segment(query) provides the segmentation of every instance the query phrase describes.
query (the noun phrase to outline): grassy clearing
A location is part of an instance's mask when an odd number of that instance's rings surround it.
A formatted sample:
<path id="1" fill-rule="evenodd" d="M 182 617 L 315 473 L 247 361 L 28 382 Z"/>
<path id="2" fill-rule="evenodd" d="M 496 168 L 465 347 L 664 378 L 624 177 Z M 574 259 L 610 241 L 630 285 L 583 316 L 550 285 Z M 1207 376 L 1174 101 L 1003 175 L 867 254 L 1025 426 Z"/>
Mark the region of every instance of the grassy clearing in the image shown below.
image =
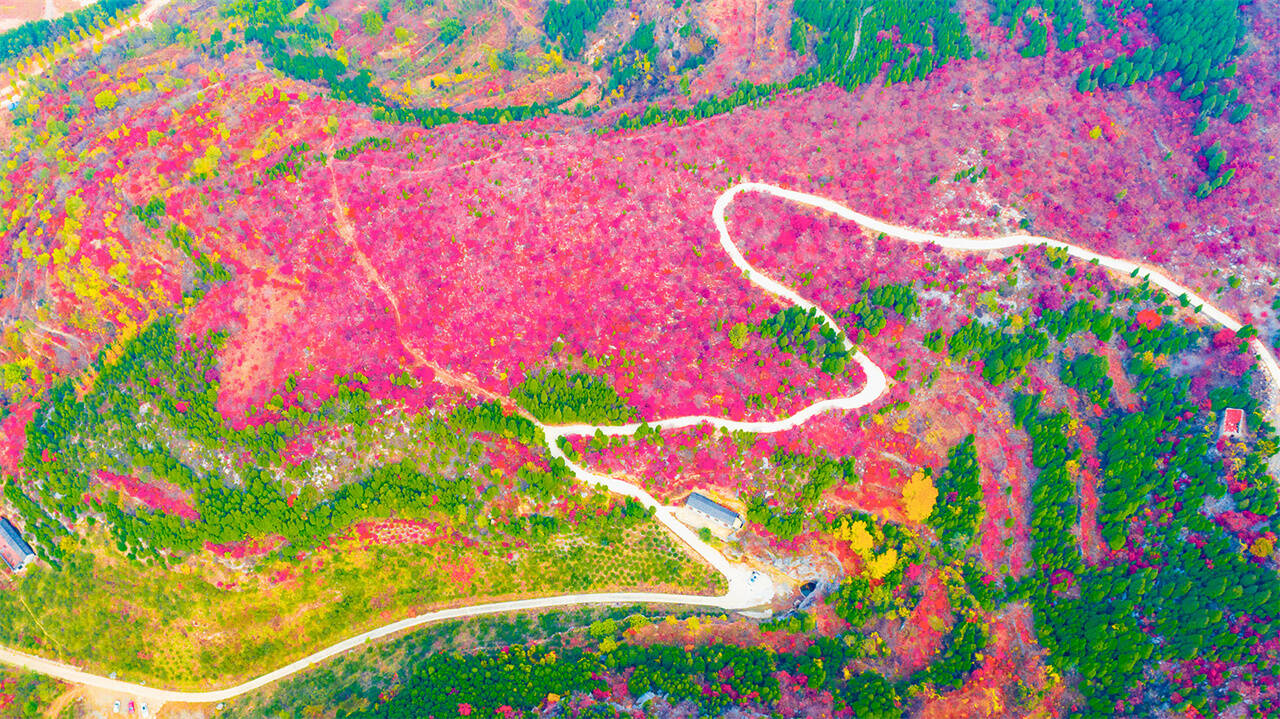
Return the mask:
<path id="1" fill-rule="evenodd" d="M 95 552 L 74 551 L 62 574 L 39 568 L 18 580 L 14 589 L 0 595 L 0 642 L 44 655 L 72 659 L 102 673 L 117 671 L 122 679 L 193 689 L 226 686 L 287 663 L 349 635 L 460 600 L 473 604 L 486 599 L 619 589 L 719 593 L 724 583 L 711 569 L 694 563 L 655 522 L 648 521 L 632 528 L 589 535 L 570 531 L 529 542 L 529 546 L 506 550 L 497 543 L 469 546 L 459 541 L 385 546 L 350 538 L 335 541 L 303 558 L 266 557 L 249 573 L 206 558 L 166 569 L 127 560 L 102 544 L 103 534 L 94 532 Z"/>

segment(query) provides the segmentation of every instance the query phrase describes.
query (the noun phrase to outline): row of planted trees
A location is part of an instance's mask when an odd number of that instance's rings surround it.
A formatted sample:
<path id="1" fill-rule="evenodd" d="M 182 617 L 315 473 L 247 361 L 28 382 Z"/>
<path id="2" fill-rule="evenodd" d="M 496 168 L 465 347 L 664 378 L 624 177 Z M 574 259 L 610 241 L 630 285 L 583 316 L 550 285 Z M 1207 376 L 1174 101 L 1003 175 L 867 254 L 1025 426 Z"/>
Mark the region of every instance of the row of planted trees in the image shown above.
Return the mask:
<path id="1" fill-rule="evenodd" d="M 52 20 L 39 19 L 26 22 L 11 30 L 0 34 L 0 62 L 5 62 L 19 57 L 34 49 L 42 48 L 69 37 L 76 33 L 86 35 L 101 29 L 121 12 L 138 4 L 139 0 L 100 0 L 94 4 L 66 14 Z"/>
<path id="2" fill-rule="evenodd" d="M 1032 553 L 1038 570 L 1015 591 L 1032 601 L 1040 640 L 1060 669 L 1078 674 L 1085 716 L 1112 716 L 1160 661 L 1176 666 L 1194 659 L 1223 662 L 1247 676 L 1274 674 L 1278 667 L 1255 654 L 1258 642 L 1280 626 L 1280 585 L 1274 570 L 1248 561 L 1238 540 L 1201 512 L 1205 498 L 1225 491 L 1214 465 L 1216 452 L 1206 437 L 1195 407 L 1187 403 L 1188 381 L 1139 361 L 1132 363 L 1144 401 L 1140 409 L 1113 412 L 1096 419 L 1102 478 L 1097 520 L 1104 541 L 1118 561 L 1086 566 L 1080 555 L 1079 502 L 1072 475 L 1079 459 L 1065 411 L 1045 416 L 1038 412 L 1039 397 L 1019 396 L 1015 402 L 1016 419 L 1031 438 L 1033 462 L 1039 471 L 1032 489 Z M 1200 678 L 1181 682 L 1172 701 L 1176 709 L 1218 714 L 1242 698 L 1239 694 Z M 1253 509 L 1277 523 L 1275 496 Z"/>

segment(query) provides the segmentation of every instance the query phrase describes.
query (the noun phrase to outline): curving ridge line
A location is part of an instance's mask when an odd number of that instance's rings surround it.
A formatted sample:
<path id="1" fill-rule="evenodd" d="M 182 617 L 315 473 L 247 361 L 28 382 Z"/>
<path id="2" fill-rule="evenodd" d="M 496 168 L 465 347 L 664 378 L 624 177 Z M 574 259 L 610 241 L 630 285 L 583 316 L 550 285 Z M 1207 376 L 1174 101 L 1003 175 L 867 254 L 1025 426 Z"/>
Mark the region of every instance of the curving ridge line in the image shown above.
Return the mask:
<path id="1" fill-rule="evenodd" d="M 473 605 L 435 611 L 397 621 L 344 640 L 259 677 L 227 689 L 202 692 L 184 692 L 159 689 L 91 674 L 66 664 L 7 649 L 0 649 L 0 661 L 69 681 L 160 702 L 208 703 L 226 700 L 271 683 L 371 641 L 432 622 L 523 610 L 588 604 L 649 603 L 705 606 L 736 610 L 760 605 L 772 597 L 772 584 L 767 575 L 753 573 L 746 565 L 731 562 L 672 516 L 670 510 L 640 488 L 622 480 L 592 472 L 567 459 L 555 441 L 561 437 L 586 434 L 629 435 L 638 430 L 640 423 L 613 426 L 575 425 L 546 426 L 541 424 L 551 455 L 563 459 L 579 480 L 605 487 L 654 509 L 655 518 L 726 576 L 730 588 L 721 597 L 637 592 L 576 594 Z M 1184 294 L 1210 318 L 1229 329 L 1238 330 L 1243 325 L 1195 293 L 1150 267 L 1099 254 L 1053 239 L 1023 234 L 1000 237 L 956 238 L 903 228 L 857 213 L 832 200 L 763 183 L 748 182 L 735 185 L 720 195 L 712 211 L 722 247 L 747 279 L 763 289 L 800 306 L 813 309 L 834 328 L 838 326 L 826 312 L 748 264 L 733 242 L 724 217 L 727 207 L 740 192 L 760 192 L 821 209 L 897 239 L 968 251 L 987 251 L 1042 244 L 1063 249 L 1071 255 L 1127 274 L 1137 270 L 1154 284 L 1176 294 Z M 697 415 L 671 418 L 648 423 L 653 427 L 676 428 L 707 424 L 730 429 L 769 433 L 792 429 L 823 412 L 839 409 L 857 409 L 874 401 L 887 389 L 888 381 L 882 370 L 861 351 L 852 354 L 868 378 L 863 388 L 853 396 L 821 400 L 784 419 L 752 422 Z M 1271 380 L 1272 414 L 1276 414 L 1276 391 L 1280 383 L 1280 366 L 1270 348 L 1255 338 L 1250 344 Z M 853 349 L 845 334 L 840 333 L 846 350 Z"/>

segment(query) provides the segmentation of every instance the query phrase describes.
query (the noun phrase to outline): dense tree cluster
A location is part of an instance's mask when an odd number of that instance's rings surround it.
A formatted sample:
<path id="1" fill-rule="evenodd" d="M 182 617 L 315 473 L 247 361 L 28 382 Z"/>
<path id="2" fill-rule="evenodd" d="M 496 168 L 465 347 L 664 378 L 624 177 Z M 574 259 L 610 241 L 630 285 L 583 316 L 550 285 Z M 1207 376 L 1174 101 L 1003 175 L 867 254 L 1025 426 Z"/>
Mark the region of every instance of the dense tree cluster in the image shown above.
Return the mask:
<path id="1" fill-rule="evenodd" d="M 1147 375 L 1154 371 L 1161 356 L 1170 357 L 1176 356 L 1194 345 L 1204 334 L 1203 330 L 1167 322 L 1155 327 L 1149 327 L 1139 323 L 1120 333 L 1133 354 L 1129 362 L 1131 369 L 1141 376 Z M 1241 350 L 1248 346 L 1241 340 Z"/>
<path id="2" fill-rule="evenodd" d="M 806 679 L 806 685 L 811 689 L 824 689 L 837 694 L 844 679 L 842 670 L 847 660 L 861 658 L 861 647 L 855 642 L 841 641 L 850 635 L 831 637 L 819 635 L 803 654 L 788 654 L 780 656 L 779 667 L 789 673 L 803 675 Z"/>
<path id="3" fill-rule="evenodd" d="M 794 7 L 798 19 L 792 26 L 793 47 L 814 37 L 815 67 L 785 83 L 740 83 L 731 94 L 699 100 L 692 108 L 662 108 L 652 104 L 639 116 L 621 115 L 616 124 L 617 128 L 634 129 L 662 122 L 677 125 L 730 111 L 738 107 L 762 102 L 783 91 L 809 88 L 832 81 L 848 89 L 885 77 L 887 83 L 905 82 L 924 77 L 937 68 L 956 58 L 969 58 L 972 54 L 971 41 L 965 33 L 964 21 L 954 10 L 954 0 L 893 0 L 886 2 L 846 2 L 842 0 L 799 0 Z M 854 54 L 854 38 L 860 38 Z"/>
<path id="4" fill-rule="evenodd" d="M 1222 169 L 1227 157 L 1219 142 L 1214 143 L 1202 149 L 1201 157 L 1205 165 L 1205 171 L 1208 178 L 1196 189 L 1196 197 L 1204 198 L 1217 189 L 1227 184 L 1234 177 L 1235 168 Z"/>
<path id="5" fill-rule="evenodd" d="M 940 544 L 947 553 L 963 553 L 976 536 L 978 527 L 983 517 L 983 501 L 974 435 L 970 434 L 959 443 L 948 451 L 948 463 L 934 479 L 939 499 L 928 519 L 928 524 L 936 533 Z"/>
<path id="6" fill-rule="evenodd" d="M 853 712 L 853 716 L 863 719 L 897 719 L 905 713 L 902 699 L 894 684 L 879 674 L 872 672 L 863 672 L 853 676 L 848 682 L 842 699 Z"/>
<path id="7" fill-rule="evenodd" d="M 795 5 L 796 16 L 806 22 L 819 35 L 813 48 L 817 64 L 794 84 L 806 85 L 817 82 L 834 82 L 848 89 L 872 81 L 883 74 L 889 84 L 923 78 L 933 70 L 955 58 L 969 58 L 973 50 L 962 19 L 955 11 L 953 0 L 890 0 L 886 2 L 845 2 L 841 0 L 798 0 Z"/>
<path id="8" fill-rule="evenodd" d="M 800 495 L 801 501 L 809 508 L 815 507 L 823 494 L 828 490 L 841 485 L 848 486 L 856 485 L 859 481 L 854 458 L 850 457 L 837 459 L 829 456 L 824 452 L 809 454 L 797 452 L 789 452 L 782 448 L 778 448 L 768 457 L 771 466 L 782 472 L 792 471 L 806 480 L 801 484 Z"/>
<path id="9" fill-rule="evenodd" d="M 1008 599 L 1007 592 L 982 568 L 971 562 L 962 562 L 960 566 L 961 575 L 964 581 L 965 587 L 969 592 L 975 602 L 982 610 L 990 612 L 1003 605 Z M 1006 581 L 1013 582 L 1012 578 L 1006 575 Z"/>
<path id="10" fill-rule="evenodd" d="M 637 419 L 636 410 L 627 403 L 605 379 L 580 373 L 567 373 L 561 369 L 552 369 L 529 375 L 524 381 L 511 390 L 511 398 L 541 421 L 549 423 L 585 423 L 601 425 L 623 424 Z"/>
<path id="11" fill-rule="evenodd" d="M 153 196 L 145 204 L 133 206 L 131 209 L 135 217 L 148 228 L 157 230 L 160 226 L 160 222 L 166 213 L 166 209 L 163 198 L 158 196 Z"/>
<path id="12" fill-rule="evenodd" d="M 874 305 L 865 298 L 861 298 L 847 308 L 839 309 L 833 316 L 838 319 L 850 318 L 852 325 L 857 328 L 856 341 L 862 342 L 875 337 L 881 332 L 888 323 L 883 308 Z"/>
<path id="13" fill-rule="evenodd" d="M 570 0 L 563 2 L 552 0 L 548 4 L 543 20 L 543 28 L 548 38 L 560 42 L 566 56 L 574 58 L 579 57 L 584 46 L 585 35 L 595 30 L 603 16 L 614 4 L 614 0 Z"/>
<path id="14" fill-rule="evenodd" d="M 807 53 L 808 37 L 807 25 L 802 19 L 794 19 L 790 28 L 790 46 L 793 52 L 799 56 L 803 56 Z"/>
<path id="15" fill-rule="evenodd" d="M 798 306 L 790 306 L 749 328 L 761 336 L 773 338 L 778 349 L 785 353 L 798 355 L 807 365 L 819 367 L 828 374 L 836 375 L 842 372 L 848 359 L 839 331 L 829 326 L 813 308 L 806 309 Z"/>
<path id="16" fill-rule="evenodd" d="M 618 129 L 637 129 L 660 123 L 668 123 L 672 125 L 683 125 L 691 121 L 725 113 L 742 106 L 762 103 L 786 88 L 779 84 L 754 84 L 747 81 L 738 84 L 733 92 L 716 97 L 711 97 L 700 100 L 689 109 L 677 107 L 665 109 L 655 105 L 649 105 L 642 114 L 632 116 L 627 113 L 621 113 L 615 125 Z"/>
<path id="17" fill-rule="evenodd" d="M 1077 573 L 1082 565 L 1082 557 L 1071 530 L 1075 525 L 1078 509 L 1075 493 L 1076 486 L 1072 468 L 1080 462 L 1081 450 L 1068 439 L 1066 432 L 1071 417 L 1064 411 L 1051 415 L 1039 415 L 1040 395 L 1016 395 L 1012 402 L 1015 424 L 1023 427 L 1031 440 L 1032 464 L 1039 472 L 1032 486 L 1032 511 L 1029 519 L 1032 557 L 1044 579 L 1060 572 Z"/>
<path id="18" fill-rule="evenodd" d="M 1043 55 L 1047 52 L 1048 42 L 1048 29 L 1042 22 L 1024 17 L 1023 24 L 1027 40 L 1027 44 L 1019 51 L 1023 57 L 1033 57 Z"/>
<path id="19" fill-rule="evenodd" d="M 573 649 L 554 650 L 516 645 L 502 650 L 470 654 L 435 654 L 424 659 L 412 669 L 413 680 L 403 683 L 394 695 L 364 710 L 351 713 L 352 719 L 381 719 L 430 717 L 495 716 L 499 706 L 510 706 L 522 716 L 528 716 L 552 694 L 565 696 L 607 687 L 597 676 L 604 668 L 598 656 Z"/>
<path id="20" fill-rule="evenodd" d="M 656 62 L 658 50 L 655 39 L 655 23 L 649 22 L 638 26 L 629 40 L 610 61 L 611 69 L 609 81 L 606 87 L 606 93 L 616 88 L 629 86 L 638 78 L 647 75 Z"/>
<path id="21" fill-rule="evenodd" d="M 121 551 L 158 558 L 166 551 L 194 551 L 206 542 L 223 543 L 277 533 L 296 546 L 311 546 L 359 519 L 375 516 L 470 512 L 476 490 L 470 478 L 455 474 L 449 465 L 429 472 L 407 461 L 375 468 L 363 480 L 345 485 L 324 498 L 306 490 L 290 504 L 284 487 L 263 469 L 277 462 L 287 440 L 314 426 L 360 426 L 369 422 L 371 401 L 364 376 L 335 377 L 333 394 L 309 410 L 290 405 L 278 394 L 266 404 L 279 418 L 235 429 L 225 424 L 215 405 L 218 393 L 214 354 L 223 337 L 217 334 L 195 343 L 178 337 L 174 317 L 155 321 L 124 346 L 117 361 L 109 362 L 101 355 L 95 363 L 97 382 L 81 399 L 69 383 L 56 384 L 29 427 L 23 462 L 25 485 L 7 481 L 5 493 L 23 513 L 30 536 L 55 563 L 63 524 L 92 509 L 103 513 Z M 128 475 L 146 472 L 192 493 L 198 520 L 148 510 L 124 511 L 116 497 L 96 498 L 91 507 L 83 502 L 97 468 Z M 541 440 L 537 427 L 526 418 L 506 415 L 495 402 L 459 408 L 447 418 L 432 421 L 426 431 L 441 448 L 473 434 L 491 433 L 531 445 Z M 151 430 L 155 415 L 199 446 L 242 452 L 254 462 L 238 470 L 232 484 L 178 460 Z M 547 471 L 522 475 L 532 492 L 543 494 L 563 488 L 568 469 L 554 460 Z M 82 438 L 91 436 L 98 441 L 91 453 Z M 38 491 L 38 503 L 27 495 Z"/>
<path id="22" fill-rule="evenodd" d="M 1033 362 L 1047 356 L 1050 338 L 1063 342 L 1076 332 L 1090 332 L 1103 341 L 1109 340 L 1118 324 L 1114 316 L 1084 300 L 1078 300 L 1065 311 L 1044 309 L 1034 325 L 1015 330 L 1013 318 L 1003 317 L 992 325 L 971 321 L 948 337 L 940 330 L 926 334 L 923 345 L 934 351 L 946 351 L 954 361 L 967 357 L 982 362 L 982 376 L 995 386 L 1019 375 Z M 1148 330 L 1140 324 L 1124 336 L 1132 344 L 1148 341 L 1144 349 L 1151 349 L 1158 354 L 1160 349 L 1185 348 L 1180 339 L 1169 339 L 1184 332 L 1167 324 L 1155 330 Z M 1136 298 L 1141 299 L 1148 297 L 1149 287 L 1145 282 Z M 1153 297 L 1158 304 L 1164 302 L 1164 294 Z M 1113 302 L 1130 297 L 1128 293 L 1113 298 Z"/>
<path id="23" fill-rule="evenodd" d="M 592 622 L 586 633 L 600 642 L 600 650 L 577 648 L 558 635 L 542 646 L 513 645 L 466 653 L 429 650 L 429 643 L 405 650 L 392 685 L 366 682 L 344 671 L 318 670 L 287 682 L 291 691 L 306 690 L 308 704 L 318 691 L 328 695 L 339 717 L 365 719 L 393 717 L 538 716 L 551 705 L 573 703 L 575 717 L 615 716 L 608 696 L 613 677 L 623 678 L 632 701 L 652 691 L 673 705 L 692 701 L 701 716 L 720 716 L 738 706 L 774 708 L 783 697 L 779 671 L 806 677 L 810 686 L 832 691 L 838 707 L 853 706 L 860 716 L 900 717 L 898 689 L 874 673 L 859 674 L 846 681 L 845 664 L 861 656 L 861 642 L 857 636 L 818 637 L 805 651 L 781 654 L 767 648 L 714 644 L 693 647 L 661 644 L 641 645 L 618 640 L 621 630 L 649 622 L 641 615 Z M 503 633 L 510 636 L 537 635 L 546 619 L 557 620 L 554 612 L 535 623 L 521 617 L 525 628 Z M 275 700 L 260 711 L 272 716 L 285 716 L 290 708 Z M 440 632 L 456 632 L 460 628 L 445 625 Z"/>
<path id="24" fill-rule="evenodd" d="M 347 62 L 321 51 L 311 51 L 315 41 L 326 37 L 326 31 L 309 22 L 306 17 L 295 19 L 289 16 L 302 4 L 299 0 L 270 0 L 251 2 L 245 1 L 228 5 L 222 12 L 245 21 L 245 41 L 258 43 L 275 68 L 286 75 L 309 82 L 324 81 L 335 97 L 371 106 L 375 119 L 392 122 L 413 123 L 429 128 L 465 120 L 487 125 L 548 115 L 555 107 L 573 98 L 560 98 L 544 104 L 519 105 L 479 108 L 463 115 L 450 108 L 430 107 L 426 108 L 404 107 L 392 101 L 373 83 L 374 77 L 368 68 L 349 67 Z M 447 27 L 442 27 L 441 33 L 454 32 Z"/>
<path id="25" fill-rule="evenodd" d="M 543 501 L 549 501 L 565 494 L 571 485 L 573 475 L 561 459 L 557 457 L 552 460 L 552 471 L 543 471 L 530 464 L 523 466 L 517 470 L 517 477 L 521 482 L 526 492 L 536 499 Z"/>
<path id="26" fill-rule="evenodd" d="M 522 416 L 506 413 L 501 405 L 495 401 L 490 401 L 471 406 L 458 407 L 449 417 L 448 426 L 458 431 L 469 433 L 488 433 L 512 439 L 524 445 L 541 445 L 541 430 L 532 422 Z"/>
<path id="27" fill-rule="evenodd" d="M 1064 311 L 1044 308 L 1036 322 L 1036 326 L 1045 330 L 1058 342 L 1064 342 L 1072 335 L 1081 332 L 1090 332 L 1098 339 L 1104 342 L 1109 341 L 1118 324 L 1116 317 L 1108 311 L 1097 307 L 1087 300 L 1077 300 Z"/>
<path id="28" fill-rule="evenodd" d="M 1202 512 L 1206 497 L 1225 494 L 1214 465 L 1214 449 L 1195 420 L 1197 409 L 1185 400 L 1190 382 L 1136 358 L 1132 363 L 1144 401 L 1141 408 L 1097 418 L 1098 454 L 1103 469 L 1097 522 L 1108 547 L 1124 551 L 1130 560 L 1087 567 L 1080 560 L 1073 511 L 1063 511 L 1074 489 L 1063 468 L 1071 461 L 1066 414 L 1035 418 L 1038 398 L 1018 397 L 1014 404 L 1016 416 L 1031 437 L 1033 462 L 1041 470 L 1032 491 L 1033 556 L 1042 572 L 1023 584 L 1035 611 L 1039 638 L 1061 670 L 1077 672 L 1086 716 L 1115 716 L 1117 702 L 1126 702 L 1135 683 L 1146 680 L 1154 663 L 1199 659 L 1241 667 L 1242 677 L 1275 671 L 1256 658 L 1256 646 L 1280 624 L 1280 581 L 1273 570 L 1250 563 L 1239 541 Z M 1176 709 L 1217 716 L 1241 697 L 1200 677 L 1196 682 L 1182 682 L 1175 691 L 1165 684 L 1153 688 Z M 1148 342 L 1182 344 L 1187 336 L 1142 328 Z M 1251 509 L 1277 523 L 1274 489 L 1268 499 Z M 1247 470 L 1253 479 L 1267 476 L 1260 460 Z M 1154 511 L 1159 522 L 1145 520 Z"/>
<path id="29" fill-rule="evenodd" d="M 746 521 L 760 525 L 766 531 L 784 540 L 789 540 L 800 534 L 804 529 L 805 512 L 798 510 L 787 512 L 782 511 L 778 508 L 768 505 L 762 497 L 757 496 L 746 498 Z"/>
<path id="30" fill-rule="evenodd" d="M 1007 318 L 998 326 L 989 326 L 979 322 L 970 322 L 959 329 L 947 340 L 948 354 L 955 361 L 967 356 L 982 362 L 982 377 L 994 385 L 999 385 L 1023 372 L 1031 363 L 1044 357 L 1048 348 L 1048 335 L 1033 326 L 1015 332 L 1005 332 L 1010 323 Z"/>
<path id="31" fill-rule="evenodd" d="M 907 682 L 913 685 L 928 683 L 936 686 L 957 689 L 962 686 L 979 662 L 976 656 L 986 648 L 988 633 L 984 622 L 978 617 L 966 617 L 956 614 L 950 630 L 944 639 L 943 644 L 927 667 L 914 673 Z"/>
<path id="32" fill-rule="evenodd" d="M 1153 491 L 1165 498 L 1158 506 L 1171 506 L 1174 495 L 1182 495 L 1185 501 L 1198 501 L 1206 487 L 1200 482 L 1179 492 L 1174 485 L 1177 474 L 1166 469 L 1168 446 L 1161 441 L 1178 426 L 1181 414 L 1195 409 L 1181 401 L 1189 382 L 1188 378 L 1175 379 L 1162 372 L 1142 378 L 1145 399 L 1143 411 L 1119 414 L 1099 430 L 1098 452 L 1104 467 L 1103 488 L 1098 514 L 1103 538 L 1112 549 L 1118 550 L 1125 545 L 1129 518 L 1150 502 Z M 1209 446 L 1203 436 L 1189 438 L 1179 449 L 1189 463 L 1195 463 L 1194 472 L 1202 477 L 1211 469 L 1201 460 Z"/>
<path id="33" fill-rule="evenodd" d="M 891 284 L 872 287 L 869 281 L 865 281 L 862 287 L 864 295 L 847 307 L 838 309 L 833 316 L 837 319 L 849 318 L 853 326 L 857 328 L 857 341 L 861 342 L 877 336 L 887 325 L 886 311 L 892 311 L 902 316 L 904 322 L 909 322 L 919 313 L 919 305 L 914 288 L 909 284 Z"/>
<path id="34" fill-rule="evenodd" d="M 277 179 L 281 177 L 288 177 L 296 179 L 307 165 L 309 159 L 306 154 L 310 149 L 309 143 L 303 142 L 290 146 L 283 157 L 275 163 L 262 171 L 258 182 Z M 323 164 L 325 160 L 324 153 L 317 153 L 312 159 Z"/>
<path id="35" fill-rule="evenodd" d="M 1069 51 L 1079 47 L 1079 34 L 1086 29 L 1086 22 L 1080 0 L 995 0 L 991 3 L 990 18 L 992 23 L 1008 26 L 1010 38 L 1016 29 L 1018 22 L 1022 21 L 1028 44 L 1019 51 L 1025 58 L 1043 55 L 1047 51 L 1048 29 L 1042 22 L 1028 17 L 1027 12 L 1034 7 L 1039 9 L 1041 17 L 1051 18 L 1055 32 L 1054 39 L 1056 47 L 1061 51 Z"/>
<path id="36" fill-rule="evenodd" d="M 345 161 L 369 148 L 384 150 L 391 150 L 394 146 L 394 141 L 389 138 L 372 136 L 363 138 L 350 146 L 337 149 L 334 153 L 335 160 Z"/>
<path id="37" fill-rule="evenodd" d="M 667 696 L 672 705 L 688 699 L 694 701 L 704 716 L 718 716 L 731 706 L 745 701 L 772 704 L 780 699 L 780 685 L 774 673 L 777 668 L 777 655 L 768 648 L 742 648 L 731 645 L 714 645 L 698 647 L 691 651 L 683 647 L 657 644 L 646 647 L 625 643 L 603 658 L 605 666 L 616 671 L 632 670 L 628 682 L 628 690 L 635 697 L 651 691 Z"/>
<path id="38" fill-rule="evenodd" d="M 1120 3 L 1119 8 L 1141 10 L 1146 16 L 1148 27 L 1160 42 L 1139 47 L 1129 54 L 1084 69 L 1078 77 L 1077 88 L 1080 92 L 1089 92 L 1101 86 L 1111 88 L 1124 87 L 1171 72 L 1177 73 L 1169 88 L 1186 101 L 1199 100 L 1200 119 L 1193 134 L 1199 135 L 1207 129 L 1207 119 L 1220 117 L 1228 109 L 1230 122 L 1239 123 L 1251 113 L 1251 105 L 1239 101 L 1237 87 L 1223 92 L 1223 80 L 1234 76 L 1237 68 L 1233 61 L 1243 50 L 1248 29 L 1240 9 L 1251 0 L 1158 0 L 1142 4 Z M 1202 199 L 1231 180 L 1234 168 L 1222 174 L 1210 173 L 1208 179 L 1197 187 L 1195 196 Z"/>
<path id="39" fill-rule="evenodd" d="M 1145 13 L 1151 30 L 1159 40 L 1159 44 L 1140 47 L 1128 56 L 1120 56 L 1110 63 L 1087 67 L 1081 75 L 1077 86 L 1084 92 L 1100 86 L 1126 86 L 1171 71 L 1178 72 L 1174 90 L 1182 90 L 1182 98 L 1187 101 L 1201 95 L 1201 114 L 1215 117 L 1235 102 L 1235 96 L 1217 95 L 1216 86 L 1220 80 L 1233 76 L 1236 69 L 1231 60 L 1239 54 L 1247 30 L 1239 8 L 1246 3 L 1235 0 L 1159 0 L 1136 7 Z"/>
<path id="40" fill-rule="evenodd" d="M 446 17 L 440 23 L 437 40 L 445 46 L 453 44 L 456 40 L 462 36 L 466 29 L 465 25 L 457 18 L 451 17 Z"/>
<path id="41" fill-rule="evenodd" d="M 447 512 L 466 511 L 471 504 L 472 482 L 466 477 L 453 478 L 424 474 L 407 461 L 374 469 L 365 480 L 343 486 L 322 500 L 316 495 L 303 494 L 290 507 L 282 487 L 255 469 L 242 470 L 242 487 L 226 487 L 218 479 L 207 479 L 197 495 L 198 521 L 186 521 L 169 514 L 141 511 L 129 515 L 110 503 L 103 508 L 120 545 L 141 551 L 161 549 L 196 550 L 206 542 L 222 544 L 259 536 L 282 535 L 295 547 L 311 547 L 359 519 L 390 514 L 415 515 L 432 508 Z"/>
<path id="42" fill-rule="evenodd" d="M 41 48 L 78 33 L 82 36 L 101 28 L 119 13 L 138 4 L 139 0 L 100 0 L 94 4 L 51 20 L 39 19 L 23 23 L 16 28 L 0 34 L 0 62 L 5 62 L 21 56 L 30 50 Z"/>
<path id="43" fill-rule="evenodd" d="M 914 287 L 910 284 L 887 284 L 871 287 L 869 281 L 864 282 L 863 289 L 867 296 L 867 300 L 873 305 L 886 309 L 892 310 L 903 317 L 904 321 L 910 322 L 919 311 L 918 299 Z"/>
<path id="44" fill-rule="evenodd" d="M 666 697 L 674 705 L 686 700 L 695 702 L 704 716 L 717 716 L 736 704 L 774 705 L 780 698 L 780 684 L 776 675 L 781 659 L 792 663 L 812 660 L 808 657 L 780 657 L 770 649 L 716 645 L 687 648 L 682 646 L 618 644 L 610 635 L 618 629 L 616 621 L 599 622 L 608 651 L 592 652 L 577 648 L 553 648 L 516 645 L 497 650 L 468 654 L 432 652 L 411 657 L 397 690 L 380 694 L 366 708 L 339 715 L 353 717 L 424 717 L 493 716 L 505 705 L 517 716 L 532 716 L 553 697 L 570 697 L 608 689 L 602 678 L 608 674 L 626 675 L 628 689 L 634 698 L 651 691 Z M 826 647 L 836 653 L 838 647 Z"/>
<path id="45" fill-rule="evenodd" d="M 1070 360 L 1064 356 L 1061 360 L 1059 376 L 1064 385 L 1080 390 L 1091 402 L 1101 405 L 1108 405 L 1113 382 L 1107 375 L 1108 363 L 1105 357 L 1088 353 L 1083 353 Z"/>

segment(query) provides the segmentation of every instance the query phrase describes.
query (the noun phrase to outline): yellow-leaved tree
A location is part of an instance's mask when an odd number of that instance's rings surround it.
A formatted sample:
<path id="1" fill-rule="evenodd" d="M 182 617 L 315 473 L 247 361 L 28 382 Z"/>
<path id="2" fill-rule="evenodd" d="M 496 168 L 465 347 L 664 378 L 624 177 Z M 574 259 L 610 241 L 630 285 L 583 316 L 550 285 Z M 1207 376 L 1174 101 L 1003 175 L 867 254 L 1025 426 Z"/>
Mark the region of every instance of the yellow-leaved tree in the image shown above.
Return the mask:
<path id="1" fill-rule="evenodd" d="M 864 559 L 868 558 L 875 542 L 875 538 L 869 529 L 867 522 L 862 520 L 851 520 L 846 516 L 841 516 L 838 521 L 833 533 L 835 539 L 850 542 L 850 548 Z"/>
<path id="2" fill-rule="evenodd" d="M 903 486 L 903 500 L 904 512 L 909 520 L 915 522 L 924 522 L 932 512 L 937 498 L 938 493 L 931 477 L 926 475 L 922 472 L 916 472 Z"/>
<path id="3" fill-rule="evenodd" d="M 899 558 L 896 549 L 890 547 L 874 559 L 869 562 L 867 569 L 870 576 L 875 579 L 881 579 L 888 575 L 896 566 Z"/>

